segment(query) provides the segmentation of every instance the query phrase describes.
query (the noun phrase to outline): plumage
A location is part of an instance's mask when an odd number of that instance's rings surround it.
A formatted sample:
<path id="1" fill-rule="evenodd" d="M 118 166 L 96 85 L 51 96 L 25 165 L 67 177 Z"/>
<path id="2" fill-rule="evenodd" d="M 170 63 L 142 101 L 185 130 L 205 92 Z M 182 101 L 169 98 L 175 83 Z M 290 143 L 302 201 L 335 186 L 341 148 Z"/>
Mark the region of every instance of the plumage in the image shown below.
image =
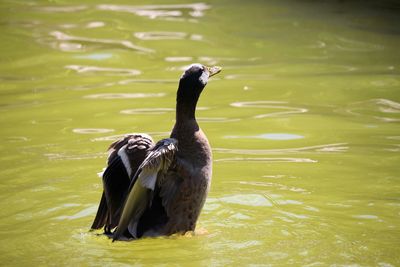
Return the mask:
<path id="1" fill-rule="evenodd" d="M 176 121 L 170 137 L 159 141 L 155 145 L 150 136 L 143 134 L 131 134 L 115 142 L 110 146 L 107 167 L 102 177 L 104 190 L 100 202 L 98 211 L 91 229 L 99 229 L 104 227 L 105 233 L 113 235 L 113 240 L 135 239 L 145 236 L 169 235 L 177 233 L 184 233 L 195 229 L 197 219 L 203 206 L 210 186 L 212 171 L 212 155 L 210 146 L 206 137 L 200 128 L 195 117 L 195 110 L 200 94 L 208 82 L 208 78 L 220 72 L 221 68 L 217 67 L 208 67 L 198 64 L 192 64 L 184 73 L 180 79 L 177 93 L 176 116 Z"/>

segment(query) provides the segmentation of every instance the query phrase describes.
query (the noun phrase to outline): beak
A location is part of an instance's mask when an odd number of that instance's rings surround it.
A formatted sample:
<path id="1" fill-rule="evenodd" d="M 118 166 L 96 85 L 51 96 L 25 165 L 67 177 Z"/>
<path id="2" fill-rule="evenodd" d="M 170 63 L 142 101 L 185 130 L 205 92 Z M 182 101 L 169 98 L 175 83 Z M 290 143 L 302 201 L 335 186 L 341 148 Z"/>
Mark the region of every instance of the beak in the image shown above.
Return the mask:
<path id="1" fill-rule="evenodd" d="M 212 67 L 207 67 L 207 69 L 209 72 L 209 77 L 211 77 L 219 73 L 220 71 L 221 73 L 222 68 L 218 66 L 214 66 Z"/>

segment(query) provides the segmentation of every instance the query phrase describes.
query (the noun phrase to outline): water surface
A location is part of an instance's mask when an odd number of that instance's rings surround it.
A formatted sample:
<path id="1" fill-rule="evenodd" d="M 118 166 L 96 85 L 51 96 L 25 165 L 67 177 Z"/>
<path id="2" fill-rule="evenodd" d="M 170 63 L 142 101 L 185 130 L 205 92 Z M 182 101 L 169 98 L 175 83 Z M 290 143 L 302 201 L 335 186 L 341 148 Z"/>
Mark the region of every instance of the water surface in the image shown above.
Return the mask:
<path id="1" fill-rule="evenodd" d="M 88 1 L 1 1 L 0 6 L 1 55 L 0 66 L 0 165 L 0 239 L 1 263 L 6 266 L 76 265 L 81 266 L 147 266 L 169 264 L 180 266 L 400 266 L 400 126 L 400 35 L 399 6 L 396 1 L 220 1 L 204 2 L 126 1 L 98 2 Z M 156 139 L 167 137 L 174 122 L 175 93 L 182 70 L 192 62 L 223 66 L 223 72 L 211 80 L 200 100 L 197 116 L 213 147 L 214 169 L 212 188 L 199 221 L 197 235 L 111 243 L 108 238 L 88 231 L 96 211 L 102 188 L 101 180 L 97 175 L 105 165 L 107 145 L 126 133 L 147 131 Z"/>

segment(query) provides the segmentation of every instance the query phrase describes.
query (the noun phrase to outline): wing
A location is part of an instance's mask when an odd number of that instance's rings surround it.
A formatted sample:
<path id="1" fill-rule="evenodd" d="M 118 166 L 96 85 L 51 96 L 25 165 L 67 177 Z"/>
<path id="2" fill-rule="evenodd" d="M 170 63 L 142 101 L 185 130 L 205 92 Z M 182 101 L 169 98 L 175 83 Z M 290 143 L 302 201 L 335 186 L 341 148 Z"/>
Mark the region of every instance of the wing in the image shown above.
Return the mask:
<path id="1" fill-rule="evenodd" d="M 143 134 L 126 135 L 124 138 L 115 142 L 110 146 L 109 150 L 108 165 L 103 174 L 103 186 L 104 190 L 102 195 L 97 213 L 91 228 L 94 229 L 98 229 L 105 226 L 105 231 L 109 233 L 111 229 L 117 226 L 125 199 L 131 182 L 131 178 L 145 158 L 149 150 L 153 146 L 153 142 L 150 136 Z"/>
<path id="2" fill-rule="evenodd" d="M 151 149 L 139 168 L 132 180 L 122 213 L 116 230 L 114 233 L 113 240 L 117 240 L 121 238 L 124 232 L 128 229 L 129 233 L 134 237 L 137 238 L 137 227 L 139 220 L 146 209 L 151 206 L 153 195 L 156 185 L 157 180 L 163 177 L 175 159 L 175 153 L 177 150 L 177 140 L 172 138 L 168 138 L 160 141 Z"/>

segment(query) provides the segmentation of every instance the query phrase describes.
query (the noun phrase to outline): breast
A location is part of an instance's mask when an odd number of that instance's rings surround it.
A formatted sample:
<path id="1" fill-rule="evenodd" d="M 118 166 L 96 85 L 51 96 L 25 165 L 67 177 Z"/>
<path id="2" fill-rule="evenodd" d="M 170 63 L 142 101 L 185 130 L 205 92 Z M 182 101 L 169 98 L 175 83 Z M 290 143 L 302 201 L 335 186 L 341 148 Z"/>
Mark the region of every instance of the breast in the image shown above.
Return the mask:
<path id="1" fill-rule="evenodd" d="M 169 207 L 168 221 L 164 229 L 165 234 L 169 235 L 175 233 L 191 231 L 194 231 L 198 218 L 203 207 L 209 190 L 209 182 L 211 177 L 201 174 L 189 177 L 183 179 L 179 189 L 170 208 Z"/>
<path id="2" fill-rule="evenodd" d="M 179 232 L 194 231 L 196 223 L 205 202 L 209 190 L 212 173 L 212 154 L 210 146 L 206 136 L 201 129 L 197 128 L 196 131 L 190 131 L 181 127 L 176 127 L 171 137 L 178 139 L 178 151 L 176 155 L 176 170 L 171 170 L 171 174 L 175 174 L 175 178 L 179 183 L 179 189 L 175 192 L 170 205 L 167 210 L 169 219 L 163 231 L 167 235 Z"/>

